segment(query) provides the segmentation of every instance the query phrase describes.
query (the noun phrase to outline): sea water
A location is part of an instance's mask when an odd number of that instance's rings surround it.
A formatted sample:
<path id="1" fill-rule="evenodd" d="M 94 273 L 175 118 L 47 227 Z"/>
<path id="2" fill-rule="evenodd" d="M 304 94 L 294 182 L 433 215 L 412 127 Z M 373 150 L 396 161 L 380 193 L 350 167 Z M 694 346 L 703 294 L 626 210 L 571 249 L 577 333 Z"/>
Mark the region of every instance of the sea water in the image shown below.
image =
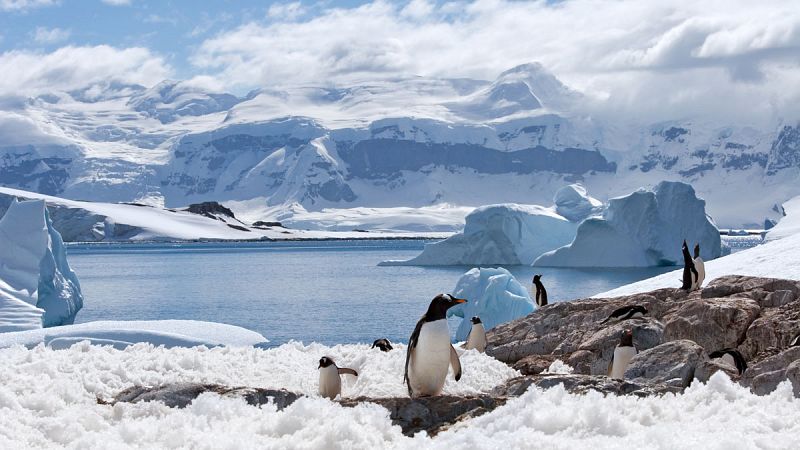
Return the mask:
<path id="1" fill-rule="evenodd" d="M 471 267 L 382 267 L 377 264 L 382 260 L 411 258 L 423 250 L 424 240 L 362 240 L 357 241 L 321 241 L 246 243 L 71 245 L 68 250 L 70 264 L 79 277 L 85 301 L 75 323 L 102 320 L 142 320 L 187 319 L 220 322 L 244 327 L 262 333 L 274 346 L 293 340 L 327 344 L 367 342 L 383 337 L 404 343 L 435 294 L 451 292 L 460 276 Z M 625 269 L 621 270 L 538 268 L 523 266 L 508 266 L 516 278 L 530 289 L 533 273 L 541 273 L 551 303 L 585 297 L 668 271 L 675 268 Z M 455 329 L 460 318 L 452 318 L 451 330 Z"/>

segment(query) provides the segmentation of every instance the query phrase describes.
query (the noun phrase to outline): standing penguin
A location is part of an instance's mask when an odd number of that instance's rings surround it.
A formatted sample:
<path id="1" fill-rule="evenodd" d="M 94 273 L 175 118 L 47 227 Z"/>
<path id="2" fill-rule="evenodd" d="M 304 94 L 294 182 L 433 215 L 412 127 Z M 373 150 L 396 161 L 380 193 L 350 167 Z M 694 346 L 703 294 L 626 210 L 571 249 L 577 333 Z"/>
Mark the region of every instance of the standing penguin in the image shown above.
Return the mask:
<path id="1" fill-rule="evenodd" d="M 632 330 L 628 329 L 623 331 L 620 342 L 616 347 L 613 354 L 612 359 L 609 364 L 608 373 L 609 378 L 624 380 L 624 375 L 630 361 L 637 353 L 636 349 L 633 344 Z"/>
<path id="2" fill-rule="evenodd" d="M 688 245 L 684 239 L 682 247 L 682 252 L 684 260 L 684 265 L 681 289 L 687 290 L 691 289 L 698 276 L 693 260 L 689 252 Z"/>
<path id="3" fill-rule="evenodd" d="M 740 352 L 734 349 L 726 348 L 726 349 L 715 351 L 708 355 L 711 360 L 718 359 L 723 363 L 736 369 L 740 376 L 747 368 L 747 364 Z"/>
<path id="4" fill-rule="evenodd" d="M 341 383 L 340 374 L 349 374 L 357 377 L 358 373 L 354 370 L 349 368 L 338 368 L 333 360 L 328 357 L 321 357 L 318 368 L 320 373 L 319 380 L 319 394 L 331 400 L 335 399 L 341 392 Z"/>
<path id="5" fill-rule="evenodd" d="M 472 326 L 466 342 L 465 349 L 475 349 L 482 353 L 485 351 L 487 344 L 485 329 L 478 315 L 471 318 Z"/>
<path id="6" fill-rule="evenodd" d="M 697 273 L 697 278 L 695 282 L 692 287 L 692 290 L 700 289 L 705 277 L 705 273 L 704 262 L 700 255 L 700 247 L 697 243 L 694 248 L 694 256 L 693 263 Z"/>
<path id="7" fill-rule="evenodd" d="M 533 276 L 533 283 L 535 287 L 535 300 L 538 307 L 544 306 L 548 304 L 547 297 L 547 293 L 545 288 L 541 282 L 541 273 Z"/>
<path id="8" fill-rule="evenodd" d="M 446 313 L 448 309 L 455 305 L 468 302 L 464 299 L 459 299 L 447 294 L 439 294 L 430 302 L 428 310 L 417 323 L 408 343 L 405 367 L 404 381 L 407 385 L 409 396 L 414 397 L 439 395 L 442 391 L 448 370 L 448 365 L 452 366 L 455 380 L 460 380 L 461 374 L 461 365 L 457 354 L 450 341 L 450 334 L 446 318 Z"/>

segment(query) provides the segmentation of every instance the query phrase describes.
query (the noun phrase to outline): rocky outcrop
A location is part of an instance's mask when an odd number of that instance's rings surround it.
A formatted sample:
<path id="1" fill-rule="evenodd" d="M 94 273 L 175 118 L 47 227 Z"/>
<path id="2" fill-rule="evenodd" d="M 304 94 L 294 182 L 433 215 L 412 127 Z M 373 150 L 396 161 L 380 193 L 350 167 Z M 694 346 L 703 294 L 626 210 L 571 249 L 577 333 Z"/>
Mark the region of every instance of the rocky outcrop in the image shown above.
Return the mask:
<path id="1" fill-rule="evenodd" d="M 622 297 L 603 299 L 585 299 L 548 305 L 523 318 L 499 326 L 487 333 L 488 345 L 486 353 L 512 365 L 526 375 L 541 374 L 549 360 L 561 359 L 573 367 L 576 375 L 604 375 L 622 330 L 633 329 L 634 344 L 640 353 L 632 360 L 625 377 L 632 381 L 662 383 L 672 387 L 685 387 L 695 378 L 705 381 L 714 373 L 721 370 L 739 380 L 739 375 L 734 368 L 706 356 L 710 353 L 725 348 L 734 348 L 740 351 L 750 367 L 741 378 L 742 383 L 752 388 L 754 392 L 767 392 L 775 387 L 780 380 L 791 379 L 799 369 L 800 352 L 785 350 L 792 338 L 800 332 L 800 282 L 785 280 L 738 276 L 727 276 L 713 280 L 706 288 L 689 293 L 680 289 L 664 289 Z M 647 317 L 619 322 L 600 323 L 615 309 L 631 305 L 641 305 L 649 311 Z"/>

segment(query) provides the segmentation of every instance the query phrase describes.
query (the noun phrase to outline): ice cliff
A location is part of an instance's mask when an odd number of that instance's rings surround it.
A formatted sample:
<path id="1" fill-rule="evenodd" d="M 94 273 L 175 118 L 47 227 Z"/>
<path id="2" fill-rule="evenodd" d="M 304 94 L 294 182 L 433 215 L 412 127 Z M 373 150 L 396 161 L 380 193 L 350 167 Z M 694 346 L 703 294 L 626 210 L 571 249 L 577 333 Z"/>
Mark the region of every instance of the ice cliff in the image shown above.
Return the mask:
<path id="1" fill-rule="evenodd" d="M 60 235 L 54 228 L 46 210 L 44 200 L 18 202 L 14 200 L 0 222 L 0 331 L 16 331 L 62 325 L 72 324 L 77 313 L 82 307 L 83 299 L 77 277 L 68 264 L 64 245 Z"/>
<path id="2" fill-rule="evenodd" d="M 685 238 L 691 247 L 699 242 L 703 259 L 707 261 L 721 256 L 721 241 L 718 229 L 705 212 L 705 201 L 697 197 L 693 188 L 685 183 L 663 181 L 650 190 L 641 189 L 626 196 L 611 199 L 601 217 L 591 217 L 582 222 L 572 243 L 542 255 L 533 264 L 537 266 L 572 267 L 640 267 L 677 265 L 681 263 L 681 244 Z"/>

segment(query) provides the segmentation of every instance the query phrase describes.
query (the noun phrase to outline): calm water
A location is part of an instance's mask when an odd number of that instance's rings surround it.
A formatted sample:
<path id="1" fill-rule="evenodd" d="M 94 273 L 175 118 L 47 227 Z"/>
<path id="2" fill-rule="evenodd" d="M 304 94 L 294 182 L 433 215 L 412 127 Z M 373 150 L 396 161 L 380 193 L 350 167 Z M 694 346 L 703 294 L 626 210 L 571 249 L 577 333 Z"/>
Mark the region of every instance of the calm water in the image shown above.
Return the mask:
<path id="1" fill-rule="evenodd" d="M 293 339 L 308 342 L 315 341 L 327 344 L 361 342 L 371 342 L 379 336 L 404 342 L 435 293 L 452 291 L 459 277 L 471 267 L 378 267 L 378 262 L 389 259 L 408 259 L 419 253 L 424 243 L 420 241 L 326 241 L 309 242 L 238 244 L 165 244 L 69 246 L 69 259 L 81 282 L 85 303 L 75 323 L 102 320 L 192 319 L 227 323 L 258 331 L 276 345 Z M 551 301 L 563 301 L 587 296 L 664 272 L 665 268 L 626 270 L 590 270 L 537 268 L 536 272 L 543 274 Z M 530 266 L 507 267 L 526 286 L 535 271 Z"/>

